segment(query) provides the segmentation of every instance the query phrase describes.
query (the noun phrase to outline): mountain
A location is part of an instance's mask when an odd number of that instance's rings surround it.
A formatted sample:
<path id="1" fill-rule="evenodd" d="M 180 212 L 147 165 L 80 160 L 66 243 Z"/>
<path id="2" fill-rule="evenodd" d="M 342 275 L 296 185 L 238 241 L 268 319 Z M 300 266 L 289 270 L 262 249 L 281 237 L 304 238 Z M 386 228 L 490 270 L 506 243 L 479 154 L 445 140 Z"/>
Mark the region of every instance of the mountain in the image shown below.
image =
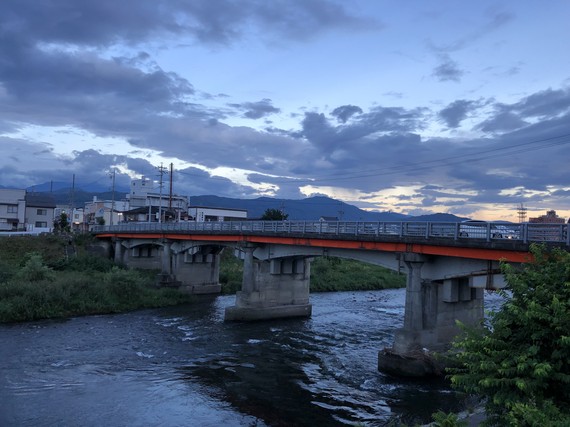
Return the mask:
<path id="1" fill-rule="evenodd" d="M 31 186 L 25 189 L 29 192 L 52 192 L 50 193 L 59 192 L 66 192 L 71 193 L 72 189 L 72 184 L 69 182 L 52 181 Z M 79 187 L 75 186 L 74 192 L 98 193 L 111 192 L 111 186 L 109 182 L 108 185 L 102 185 L 98 182 L 94 182 L 89 184 L 83 184 Z M 120 195 L 120 198 L 124 197 L 124 194 L 128 193 L 131 189 L 118 186 L 115 189 L 115 193 Z"/>
<path id="2" fill-rule="evenodd" d="M 320 196 L 297 200 L 262 197 L 254 199 L 239 199 L 227 198 L 210 195 L 194 196 L 190 198 L 191 205 L 196 206 L 240 209 L 248 211 L 248 218 L 253 219 L 260 218 L 267 209 L 274 209 L 283 210 L 288 216 L 288 220 L 317 220 L 322 217 L 333 217 L 347 221 L 397 221 L 408 220 L 409 216 L 391 212 L 369 212 L 352 205 L 331 198 Z"/>
<path id="3" fill-rule="evenodd" d="M 411 217 L 407 220 L 415 221 L 426 222 L 459 222 L 470 219 L 466 217 L 459 217 L 452 214 L 444 213 L 437 213 L 435 214 L 423 215 Z"/>
<path id="4" fill-rule="evenodd" d="M 222 197 L 212 195 L 190 196 L 190 205 L 195 206 L 225 208 L 247 210 L 249 219 L 259 219 L 267 209 L 274 209 L 283 210 L 288 216 L 288 220 L 301 220 L 314 221 L 324 217 L 334 218 L 346 221 L 419 221 L 442 222 L 456 222 L 468 219 L 449 214 L 439 213 L 414 217 L 392 212 L 370 212 L 338 200 L 322 196 L 317 196 L 299 200 L 264 197 L 253 199 L 241 199 Z M 68 183 L 53 182 L 34 186 L 26 190 L 35 193 L 50 193 L 58 205 L 68 205 L 73 202 L 73 206 L 80 207 L 96 198 L 100 200 L 110 200 L 114 197 L 112 191 L 100 191 L 100 187 L 94 186 L 94 191 L 86 191 L 83 187 L 72 191 Z M 123 200 L 129 191 L 128 189 L 116 189 L 114 196 L 115 201 Z M 46 188 L 46 191 L 39 191 Z"/>

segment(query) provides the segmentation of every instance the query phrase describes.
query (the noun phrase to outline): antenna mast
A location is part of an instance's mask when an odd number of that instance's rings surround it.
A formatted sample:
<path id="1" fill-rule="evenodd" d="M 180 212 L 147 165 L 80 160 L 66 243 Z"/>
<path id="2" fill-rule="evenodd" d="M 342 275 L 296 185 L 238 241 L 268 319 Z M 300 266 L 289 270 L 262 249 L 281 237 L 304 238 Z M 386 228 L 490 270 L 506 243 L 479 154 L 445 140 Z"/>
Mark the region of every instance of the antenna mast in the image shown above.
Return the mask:
<path id="1" fill-rule="evenodd" d="M 517 211 L 518 215 L 519 223 L 527 222 L 526 221 L 527 209 L 528 208 L 524 207 L 523 203 L 520 203 L 520 204 Z"/>

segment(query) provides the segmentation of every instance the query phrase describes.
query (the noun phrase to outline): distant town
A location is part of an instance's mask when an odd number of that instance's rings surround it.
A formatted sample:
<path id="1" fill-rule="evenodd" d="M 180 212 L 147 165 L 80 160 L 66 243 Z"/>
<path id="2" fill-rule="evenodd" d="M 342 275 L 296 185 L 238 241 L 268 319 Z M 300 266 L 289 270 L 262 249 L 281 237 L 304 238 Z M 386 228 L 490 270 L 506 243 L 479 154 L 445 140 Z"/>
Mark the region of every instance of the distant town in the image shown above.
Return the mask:
<path id="1" fill-rule="evenodd" d="M 129 193 L 117 192 L 117 200 L 113 191 L 111 200 L 101 200 L 96 196 L 82 207 L 77 207 L 72 202 L 65 204 L 57 204 L 54 196 L 48 192 L 35 192 L 24 189 L 0 189 L 0 234 L 36 234 L 53 231 L 55 222 L 64 214 L 72 231 L 89 231 L 100 225 L 114 225 L 127 222 L 169 222 L 192 221 L 200 222 L 217 221 L 241 221 L 259 218 L 248 218 L 248 210 L 232 207 L 192 205 L 188 196 L 177 195 L 170 192 L 156 192 L 152 180 L 144 178 L 131 180 Z M 367 221 L 375 220 L 380 221 L 412 220 L 419 221 L 442 221 L 457 222 L 467 219 L 448 214 L 435 214 L 422 217 L 408 218 L 401 214 L 385 213 L 383 217 L 373 218 L 362 216 L 372 214 L 361 210 L 361 218 L 356 219 Z M 339 206 L 338 215 L 330 216 L 332 198 L 329 205 L 323 204 L 322 215 L 313 214 L 312 220 L 337 221 L 342 220 L 353 220 L 342 216 L 347 207 L 359 209 L 348 205 Z M 532 223 L 566 223 L 565 219 L 557 215 L 555 210 L 548 210 L 545 215 L 527 219 Z M 521 207 L 519 211 L 519 222 L 526 222 L 525 210 Z"/>
<path id="2" fill-rule="evenodd" d="M 78 207 L 57 205 L 53 196 L 49 193 L 28 192 L 24 189 L 0 189 L 0 232 L 19 232 L 33 234 L 52 231 L 55 219 L 60 218 L 62 214 L 66 215 L 73 231 L 89 231 L 96 225 L 112 225 L 127 222 L 215 221 L 247 220 L 247 210 L 227 208 L 213 208 L 201 206 L 190 206 L 188 197 L 174 194 L 152 192 L 152 181 L 143 178 L 131 181 L 130 192 L 123 198 L 107 200 L 100 200 L 95 196 L 92 201 L 84 203 L 84 207 Z"/>

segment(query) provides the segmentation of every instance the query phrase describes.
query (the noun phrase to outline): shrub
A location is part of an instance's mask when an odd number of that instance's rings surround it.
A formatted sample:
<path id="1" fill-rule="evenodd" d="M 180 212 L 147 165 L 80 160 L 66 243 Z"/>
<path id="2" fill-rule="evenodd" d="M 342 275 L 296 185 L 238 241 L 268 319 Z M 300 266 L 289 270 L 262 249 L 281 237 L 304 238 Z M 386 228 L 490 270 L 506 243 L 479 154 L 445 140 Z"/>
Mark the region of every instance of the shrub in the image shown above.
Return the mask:
<path id="1" fill-rule="evenodd" d="M 15 278 L 18 280 L 22 280 L 26 281 L 35 282 L 44 280 L 51 281 L 55 279 L 55 275 L 52 269 L 44 265 L 41 254 L 34 253 L 29 255 L 28 259 L 25 262 L 23 267 L 16 273 Z"/>
<path id="2" fill-rule="evenodd" d="M 553 426 L 566 426 L 570 425 L 570 323 L 570 253 L 557 248 L 548 252 L 544 246 L 532 245 L 531 250 L 535 262 L 525 264 L 520 270 L 505 264 L 503 269 L 511 295 L 498 312 L 491 314 L 488 327 L 480 329 L 467 329 L 464 336 L 456 340 L 454 346 L 459 350 L 455 355 L 458 367 L 450 369 L 452 385 L 460 390 L 486 398 L 486 410 L 490 425 Z"/>

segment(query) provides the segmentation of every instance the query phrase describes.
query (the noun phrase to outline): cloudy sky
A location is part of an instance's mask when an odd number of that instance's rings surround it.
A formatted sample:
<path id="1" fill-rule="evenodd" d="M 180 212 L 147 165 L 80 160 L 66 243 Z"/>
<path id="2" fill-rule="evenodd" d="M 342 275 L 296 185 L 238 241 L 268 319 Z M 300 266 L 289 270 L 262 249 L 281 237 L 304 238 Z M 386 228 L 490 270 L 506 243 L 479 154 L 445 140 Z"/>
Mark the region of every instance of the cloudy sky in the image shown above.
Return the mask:
<path id="1" fill-rule="evenodd" d="M 447 212 L 472 218 L 517 220 L 517 209 L 522 203 L 533 217 L 553 208 L 564 217 L 570 216 L 570 81 L 570 1 L 486 0 L 475 1 L 295 0 L 1 0 L 0 25 L 0 186 L 22 188 L 52 181 L 73 182 L 78 189 L 96 183 L 111 188 L 109 173 L 115 169 L 117 186 L 128 186 L 131 178 L 147 177 L 158 181 L 158 167 L 173 164 L 173 183 L 176 194 L 250 198 L 262 196 L 295 199 L 325 194 L 363 208 L 416 215 L 429 212 Z"/>

